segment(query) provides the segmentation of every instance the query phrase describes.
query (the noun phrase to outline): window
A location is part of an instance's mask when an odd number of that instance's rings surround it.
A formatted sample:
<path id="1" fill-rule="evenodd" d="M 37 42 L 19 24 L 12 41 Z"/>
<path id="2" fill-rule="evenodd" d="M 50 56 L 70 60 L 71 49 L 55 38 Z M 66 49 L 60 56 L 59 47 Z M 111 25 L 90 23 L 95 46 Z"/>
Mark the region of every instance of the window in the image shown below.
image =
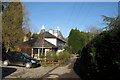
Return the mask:
<path id="1" fill-rule="evenodd" d="M 22 53 L 16 52 L 15 55 L 16 58 L 21 58 L 22 60 L 23 56 L 20 54 Z"/>

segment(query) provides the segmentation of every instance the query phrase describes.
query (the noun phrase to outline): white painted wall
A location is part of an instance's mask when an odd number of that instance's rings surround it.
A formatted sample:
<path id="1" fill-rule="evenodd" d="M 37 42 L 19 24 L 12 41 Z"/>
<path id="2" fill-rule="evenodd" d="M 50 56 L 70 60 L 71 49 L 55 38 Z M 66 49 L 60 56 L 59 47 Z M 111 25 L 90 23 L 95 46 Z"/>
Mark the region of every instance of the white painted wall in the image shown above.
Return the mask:
<path id="1" fill-rule="evenodd" d="M 55 38 L 45 38 L 45 40 L 51 43 L 56 46 L 57 46 L 57 39 Z"/>
<path id="2" fill-rule="evenodd" d="M 58 53 L 65 51 L 64 50 L 63 48 L 62 50 L 58 50 Z"/>
<path id="3" fill-rule="evenodd" d="M 56 54 L 60 54 L 59 53 L 64 51 L 64 49 L 60 50 L 57 50 Z"/>

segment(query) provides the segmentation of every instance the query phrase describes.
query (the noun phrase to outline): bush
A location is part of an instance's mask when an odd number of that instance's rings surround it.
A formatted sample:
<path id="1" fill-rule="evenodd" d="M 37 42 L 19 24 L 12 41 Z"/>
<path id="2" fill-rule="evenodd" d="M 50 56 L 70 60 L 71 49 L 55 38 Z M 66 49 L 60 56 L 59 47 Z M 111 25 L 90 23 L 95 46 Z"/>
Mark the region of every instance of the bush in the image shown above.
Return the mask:
<path id="1" fill-rule="evenodd" d="M 45 55 L 41 55 L 40 58 L 45 58 Z"/>
<path id="2" fill-rule="evenodd" d="M 71 53 L 69 53 L 68 51 L 64 51 L 59 53 L 59 54 L 57 54 L 54 51 L 49 51 L 49 52 L 47 52 L 47 55 L 46 57 L 48 62 L 53 62 L 54 63 L 54 62 L 57 62 L 60 61 L 60 63 L 65 63 L 70 58 L 71 55 Z M 55 61 L 53 62 L 53 61 Z"/>
<path id="3" fill-rule="evenodd" d="M 85 47 L 84 48 L 82 52 L 81 58 L 81 62 L 83 63 L 86 68 L 86 70 L 87 72 L 85 73 L 89 74 L 89 78 L 93 79 L 91 80 L 95 79 L 95 80 L 99 78 L 100 79 L 109 79 L 107 78 L 115 79 L 117 76 L 117 78 L 119 77 L 120 78 L 118 75 L 119 73 L 120 75 L 120 56 L 119 58 L 120 54 L 120 38 L 116 36 L 117 34 L 115 36 L 111 35 L 114 33 L 110 31 L 105 31 L 103 32 L 99 35 L 97 36 Z"/>
<path id="4" fill-rule="evenodd" d="M 115 20 L 120 18 L 111 18 L 107 17 L 102 21 L 106 21 L 106 23 L 108 27 L 107 29 L 106 27 L 106 31 L 104 31 L 99 34 L 92 39 L 83 49 L 81 53 L 81 57 L 79 62 L 79 70 L 80 76 L 82 75 L 85 80 L 120 80 L 120 75 L 119 77 L 120 73 L 120 36 L 119 38 L 120 32 L 120 24 L 119 20 Z"/>
<path id="5" fill-rule="evenodd" d="M 59 58 L 60 57 L 56 54 L 54 54 L 53 57 L 54 61 L 57 62 Z"/>
<path id="6" fill-rule="evenodd" d="M 69 52 L 65 51 L 61 52 L 59 54 L 59 60 L 61 60 L 61 63 L 64 63 L 70 58 L 71 54 Z"/>
<path id="7" fill-rule="evenodd" d="M 50 51 L 46 53 L 47 55 L 46 56 L 47 60 L 51 62 L 51 61 L 55 61 L 53 59 L 53 55 L 56 53 L 54 51 Z"/>

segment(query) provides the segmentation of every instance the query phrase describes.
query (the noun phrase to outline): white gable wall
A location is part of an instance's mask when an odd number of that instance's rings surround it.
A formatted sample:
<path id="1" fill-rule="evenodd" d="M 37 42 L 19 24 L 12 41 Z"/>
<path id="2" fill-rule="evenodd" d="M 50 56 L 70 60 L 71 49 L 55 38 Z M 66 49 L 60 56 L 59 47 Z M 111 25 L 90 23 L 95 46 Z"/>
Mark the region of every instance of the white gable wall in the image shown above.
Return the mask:
<path id="1" fill-rule="evenodd" d="M 57 39 L 55 38 L 45 38 L 45 40 L 51 43 L 56 46 L 57 46 Z"/>

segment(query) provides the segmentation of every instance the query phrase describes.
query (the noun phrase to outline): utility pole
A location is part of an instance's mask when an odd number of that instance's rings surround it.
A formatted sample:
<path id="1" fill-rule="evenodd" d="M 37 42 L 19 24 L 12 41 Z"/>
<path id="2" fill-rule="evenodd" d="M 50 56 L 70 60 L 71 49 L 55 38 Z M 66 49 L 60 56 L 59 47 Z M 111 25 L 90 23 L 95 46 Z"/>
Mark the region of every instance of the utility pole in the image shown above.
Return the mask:
<path id="1" fill-rule="evenodd" d="M 42 53 L 43 55 L 43 51 L 44 43 L 44 32 L 43 34 L 42 45 Z"/>
<path id="2" fill-rule="evenodd" d="M 43 55 L 43 51 L 44 43 L 44 36 L 45 30 L 44 25 L 42 25 L 41 34 L 43 34 L 42 37 L 42 54 L 40 55 Z"/>
<path id="3" fill-rule="evenodd" d="M 42 53 L 43 55 L 44 43 L 45 32 L 43 32 L 43 36 L 42 47 Z M 44 55 L 45 57 L 45 63 L 46 61 L 46 55 Z"/>

